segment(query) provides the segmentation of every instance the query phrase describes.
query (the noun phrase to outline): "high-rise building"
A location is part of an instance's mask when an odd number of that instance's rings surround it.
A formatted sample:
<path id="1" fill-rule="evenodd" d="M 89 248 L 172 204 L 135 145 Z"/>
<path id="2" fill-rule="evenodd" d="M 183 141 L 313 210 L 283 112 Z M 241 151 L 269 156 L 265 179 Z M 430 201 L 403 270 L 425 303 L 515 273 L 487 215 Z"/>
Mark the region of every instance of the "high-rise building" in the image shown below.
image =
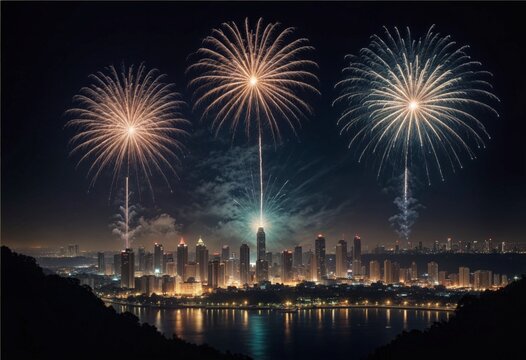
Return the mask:
<path id="1" fill-rule="evenodd" d="M 438 268 L 438 264 L 435 262 L 429 262 L 428 265 L 428 281 L 432 284 L 438 284 L 438 275 L 439 271 Z"/>
<path id="2" fill-rule="evenodd" d="M 174 257 L 172 252 L 168 252 L 163 254 L 162 268 L 161 273 L 165 274 L 167 271 L 167 263 L 174 262 Z"/>
<path id="3" fill-rule="evenodd" d="M 282 270 L 281 275 L 282 283 L 287 283 L 292 281 L 293 277 L 293 273 L 292 269 L 293 265 L 293 260 L 292 251 L 288 250 L 284 250 L 282 254 Z"/>
<path id="4" fill-rule="evenodd" d="M 380 280 L 381 280 L 381 272 L 380 265 L 379 261 L 375 260 L 371 260 L 369 264 L 369 280 L 372 282 L 376 282 Z"/>
<path id="5" fill-rule="evenodd" d="M 411 265 L 411 280 L 415 281 L 418 280 L 418 270 L 416 262 L 413 261 Z"/>
<path id="6" fill-rule="evenodd" d="M 248 284 L 249 282 L 250 264 L 250 250 L 248 245 L 246 244 L 242 244 L 240 248 L 240 280 L 241 284 Z"/>
<path id="7" fill-rule="evenodd" d="M 384 263 L 384 283 L 389 284 L 393 283 L 393 279 L 392 264 L 390 260 L 385 260 Z"/>
<path id="8" fill-rule="evenodd" d="M 196 256 L 197 272 L 197 276 L 202 283 L 206 283 L 208 278 L 208 250 L 205 245 L 201 237 L 198 240 L 196 247 Z"/>
<path id="9" fill-rule="evenodd" d="M 154 248 L 154 273 L 157 274 L 161 274 L 162 272 L 162 263 L 164 252 L 163 245 L 158 243 L 155 243 Z"/>
<path id="10" fill-rule="evenodd" d="M 149 275 L 153 274 L 154 270 L 153 272 L 154 261 L 153 258 L 154 258 L 152 253 L 148 252 L 147 252 L 145 256 L 145 273 Z"/>
<path id="11" fill-rule="evenodd" d="M 473 287 L 478 290 L 482 290 L 491 288 L 492 284 L 492 272 L 487 270 L 476 270 L 474 274 L 474 285 Z"/>
<path id="12" fill-rule="evenodd" d="M 116 275 L 120 275 L 121 273 L 121 254 L 119 253 L 114 255 L 114 263 L 113 261 L 114 267 L 113 266 L 114 271 L 115 276 Z"/>
<path id="13" fill-rule="evenodd" d="M 302 266 L 303 265 L 302 252 L 302 247 L 300 246 L 295 246 L 293 256 L 293 267 L 297 268 Z"/>
<path id="14" fill-rule="evenodd" d="M 346 278 L 347 276 L 348 265 L 347 252 L 347 242 L 344 240 L 340 240 L 337 245 L 336 248 L 336 277 L 339 278 Z"/>
<path id="15" fill-rule="evenodd" d="M 142 246 L 141 245 L 138 249 L 138 270 L 142 272 L 145 272 L 146 270 L 146 255 L 145 248 Z"/>
<path id="16" fill-rule="evenodd" d="M 447 239 L 446 248 L 447 251 L 452 251 L 452 240 L 449 236 Z"/>
<path id="17" fill-rule="evenodd" d="M 79 245 L 77 244 L 72 244 L 68 245 L 68 254 L 70 257 L 74 257 L 79 256 Z"/>
<path id="18" fill-rule="evenodd" d="M 353 277 L 357 277 L 362 275 L 361 266 L 362 268 L 361 260 L 357 259 L 356 259 L 352 261 L 352 269 Z"/>
<path id="19" fill-rule="evenodd" d="M 392 283 L 398 283 L 400 280 L 400 266 L 398 262 L 393 262 L 392 265 Z"/>
<path id="20" fill-rule="evenodd" d="M 121 287 L 126 288 L 133 289 L 135 286 L 135 269 L 134 254 L 132 249 L 129 248 L 122 251 L 120 255 L 121 261 Z"/>
<path id="21" fill-rule="evenodd" d="M 106 268 L 105 261 L 105 256 L 104 252 L 99 252 L 97 253 L 98 263 L 98 273 L 104 276 Z"/>
<path id="22" fill-rule="evenodd" d="M 257 250 L 256 273 L 256 279 L 258 282 L 263 281 L 267 281 L 269 278 L 268 273 L 269 269 L 269 265 L 266 259 L 266 238 L 265 233 L 263 227 L 259 227 L 257 233 Z"/>
<path id="23" fill-rule="evenodd" d="M 256 238 L 257 242 L 257 260 L 265 260 L 266 250 L 266 236 L 263 227 L 259 227 L 258 229 Z"/>
<path id="24" fill-rule="evenodd" d="M 447 285 L 446 281 L 447 277 L 447 272 L 445 271 L 439 271 L 438 276 L 438 283 L 441 285 L 445 286 Z"/>
<path id="25" fill-rule="evenodd" d="M 325 238 L 320 233 L 315 241 L 315 249 L 316 277 L 317 281 L 321 281 L 327 277 L 326 260 L 326 251 Z"/>
<path id="26" fill-rule="evenodd" d="M 197 270 L 197 266 L 195 262 L 187 262 L 189 263 L 185 264 L 184 275 L 183 281 L 189 281 L 190 278 L 192 278 L 194 282 L 195 281 Z"/>
<path id="27" fill-rule="evenodd" d="M 186 264 L 188 264 L 188 247 L 183 238 L 181 236 L 181 239 L 177 247 L 177 272 L 180 277 L 185 281 L 186 277 L 184 272 Z"/>
<path id="28" fill-rule="evenodd" d="M 458 281 L 458 285 L 461 287 L 470 287 L 470 269 L 467 267 L 459 267 Z"/>
<path id="29" fill-rule="evenodd" d="M 221 253 L 221 261 L 224 262 L 230 259 L 230 250 L 229 245 L 223 245 Z"/>
<path id="30" fill-rule="evenodd" d="M 361 260 L 361 239 L 359 235 L 357 235 L 354 237 L 353 244 L 353 260 Z"/>
<path id="31" fill-rule="evenodd" d="M 167 275 L 172 276 L 172 277 L 176 276 L 176 263 L 174 262 L 170 262 L 166 264 L 166 271 Z"/>
<path id="32" fill-rule="evenodd" d="M 211 288 L 216 289 L 219 285 L 219 275 L 220 261 L 217 259 L 213 259 L 215 260 L 210 260 L 208 264 L 208 284 Z"/>

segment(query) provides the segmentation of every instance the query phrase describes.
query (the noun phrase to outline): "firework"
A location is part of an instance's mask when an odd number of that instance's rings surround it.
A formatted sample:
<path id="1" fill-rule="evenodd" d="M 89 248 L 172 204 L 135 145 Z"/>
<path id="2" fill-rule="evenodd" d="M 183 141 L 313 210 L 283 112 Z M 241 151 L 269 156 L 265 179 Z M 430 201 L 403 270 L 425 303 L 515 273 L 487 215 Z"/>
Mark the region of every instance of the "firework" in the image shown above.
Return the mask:
<path id="1" fill-rule="evenodd" d="M 338 121 L 342 132 L 352 133 L 349 145 L 360 144 L 359 161 L 368 153 L 378 153 L 380 157 L 379 175 L 385 162 L 402 163 L 407 169 L 413 156 L 422 158 L 429 181 L 430 177 L 429 166 L 435 164 L 443 180 L 441 158 L 446 157 L 454 170 L 456 166 L 462 167 L 461 156 L 463 151 L 471 158 L 475 157 L 471 142 L 477 147 L 484 147 L 484 137 L 490 138 L 484 126 L 477 117 L 478 110 L 486 110 L 498 115 L 488 102 L 498 99 L 493 95 L 491 85 L 486 79 L 492 74 L 481 69 L 481 64 L 471 59 L 466 53 L 468 46 L 458 47 L 450 37 L 434 33 L 432 26 L 424 37 L 413 40 L 408 28 L 405 37 L 395 27 L 393 36 L 386 28 L 384 37 L 373 35 L 369 47 L 361 49 L 358 56 L 349 56 L 350 64 L 344 70 L 345 78 L 336 85 L 342 91 L 335 103 L 343 102 L 346 107 Z"/>
<path id="2" fill-rule="evenodd" d="M 472 159 L 476 157 L 473 147 L 485 147 L 484 139 L 490 137 L 478 116 L 485 111 L 498 115 L 490 104 L 497 99 L 488 80 L 491 74 L 481 69 L 481 63 L 473 60 L 467 54 L 468 46 L 459 46 L 449 37 L 434 33 L 432 26 L 423 38 L 413 39 L 408 28 L 404 37 L 396 27 L 393 35 L 386 27 L 384 36 L 373 35 L 368 47 L 361 49 L 358 56 L 348 56 L 350 63 L 344 70 L 344 79 L 335 86 L 342 92 L 334 103 L 344 103 L 344 109 L 338 121 L 342 133 L 351 133 L 349 147 L 357 146 L 360 162 L 368 153 L 377 154 L 380 163 L 378 171 L 378 177 L 387 162 L 395 168 L 399 165 L 404 167 L 403 202 L 408 203 L 408 179 L 412 163 L 423 164 L 429 184 L 431 179 L 430 168 L 435 166 L 443 181 L 442 161 L 448 163 L 454 172 L 456 167 L 462 167 L 461 158 L 465 154 Z"/>
<path id="3" fill-rule="evenodd" d="M 113 175 L 112 186 L 123 170 L 126 175 L 126 210 L 128 207 L 128 178 L 132 172 L 137 177 L 145 177 L 151 190 L 150 176 L 155 172 L 159 173 L 169 186 L 168 180 L 163 169 L 168 169 L 176 175 L 173 163 L 179 161 L 178 155 L 183 149 L 182 143 L 177 139 L 187 134 L 183 128 L 187 121 L 182 118 L 180 109 L 185 105 L 171 89 L 173 85 L 162 82 L 164 75 L 160 75 L 156 69 L 147 71 L 143 64 L 136 68 L 132 66 L 127 68 L 123 67 L 120 73 L 112 66 L 101 72 L 91 75 L 92 83 L 89 87 L 84 87 L 74 99 L 77 106 L 67 111 L 72 118 L 66 125 L 76 128 L 77 132 L 70 141 L 72 148 L 71 154 L 81 153 L 79 165 L 85 162 L 89 163 L 88 175 L 93 186 L 99 175 L 106 169 L 110 169 Z"/>
<path id="4" fill-rule="evenodd" d="M 217 132 L 228 124 L 233 137 L 240 126 L 245 128 L 245 132 L 249 137 L 253 127 L 257 130 L 259 151 L 259 209 L 260 224 L 263 222 L 263 179 L 262 140 L 264 128 L 268 128 L 275 142 L 280 140 L 282 123 L 286 124 L 294 133 L 304 115 L 311 112 L 311 108 L 298 94 L 302 92 L 319 93 L 314 84 L 318 79 L 311 71 L 317 64 L 311 60 L 306 59 L 302 56 L 313 49 L 306 38 L 291 39 L 293 28 L 279 29 L 279 24 L 275 23 L 264 25 L 262 19 L 258 20 L 255 27 L 251 27 L 247 18 L 242 28 L 238 27 L 234 22 L 225 23 L 218 29 L 214 29 L 211 35 L 205 38 L 201 47 L 197 52 L 199 58 L 188 70 L 197 74 L 190 83 L 196 95 L 195 107 L 204 106 L 203 117 L 212 114 L 212 128 Z"/>

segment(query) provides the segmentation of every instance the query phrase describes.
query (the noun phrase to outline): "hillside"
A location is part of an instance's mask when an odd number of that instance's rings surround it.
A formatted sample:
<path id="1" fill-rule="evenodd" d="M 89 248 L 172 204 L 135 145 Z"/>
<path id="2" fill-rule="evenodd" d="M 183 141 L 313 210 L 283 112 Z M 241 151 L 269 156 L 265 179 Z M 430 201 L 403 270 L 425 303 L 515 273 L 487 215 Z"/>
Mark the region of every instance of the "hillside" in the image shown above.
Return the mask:
<path id="1" fill-rule="evenodd" d="M 460 358 L 473 359 L 524 359 L 526 355 L 526 346 L 524 342 L 524 327 L 526 323 L 526 277 L 512 283 L 505 288 L 497 291 L 485 291 L 480 297 L 466 296 L 461 299 L 453 317 L 447 322 L 437 323 L 424 332 L 415 330 L 401 334 L 389 344 L 377 349 L 368 359 L 456 359 Z"/>
<path id="2" fill-rule="evenodd" d="M 245 356 L 225 354 L 205 345 L 201 346 L 194 345 L 177 338 L 167 339 L 152 326 L 145 324 L 139 324 L 138 318 L 129 313 L 118 314 L 110 307 L 106 307 L 102 301 L 94 295 L 88 287 L 80 286 L 77 280 L 64 278 L 54 275 L 44 275 L 42 271 L 33 258 L 15 253 L 3 246 L 1 250 L 2 310 L 1 328 L 2 336 L 1 359 L 143 359 L 246 359 Z"/>

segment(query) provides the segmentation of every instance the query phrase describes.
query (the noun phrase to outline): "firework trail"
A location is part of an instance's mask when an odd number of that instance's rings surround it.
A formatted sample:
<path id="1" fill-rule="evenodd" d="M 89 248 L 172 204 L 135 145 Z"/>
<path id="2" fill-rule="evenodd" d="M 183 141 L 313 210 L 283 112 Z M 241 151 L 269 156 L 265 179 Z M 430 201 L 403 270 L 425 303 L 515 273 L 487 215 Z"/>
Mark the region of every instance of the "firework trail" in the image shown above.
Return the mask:
<path id="1" fill-rule="evenodd" d="M 204 106 L 203 117 L 212 113 L 212 127 L 217 135 L 220 129 L 228 124 L 233 137 L 239 126 L 244 124 L 246 135 L 250 136 L 252 127 L 256 127 L 258 139 L 259 161 L 259 221 L 263 222 L 264 197 L 263 186 L 263 157 L 262 153 L 264 128 L 269 128 L 274 142 L 281 140 L 280 128 L 284 122 L 295 133 L 296 127 L 301 125 L 301 119 L 307 113 L 311 113 L 311 108 L 298 94 L 307 92 L 319 93 L 313 83 L 317 82 L 317 77 L 310 71 L 317 66 L 315 62 L 303 58 L 304 54 L 313 50 L 306 38 L 292 39 L 293 28 L 279 29 L 279 23 L 264 24 L 261 17 L 252 28 L 247 18 L 243 26 L 239 27 L 233 22 L 223 23 L 220 28 L 212 30 L 212 34 L 204 39 L 202 46 L 197 52 L 198 60 L 187 69 L 197 74 L 189 84 L 196 96 L 195 107 Z"/>
<path id="2" fill-rule="evenodd" d="M 73 146 L 71 154 L 81 153 L 81 157 L 77 164 L 89 162 L 88 176 L 92 176 L 90 186 L 93 186 L 99 175 L 107 168 L 111 168 L 113 176 L 112 188 L 123 169 L 126 175 L 125 220 L 129 224 L 128 208 L 129 196 L 128 179 L 132 172 L 138 180 L 141 175 L 145 178 L 153 195 L 153 191 L 150 179 L 154 172 L 158 172 L 170 187 L 163 168 L 168 168 L 173 174 L 177 175 L 172 163 L 179 163 L 179 154 L 184 148 L 179 138 L 187 134 L 183 127 L 189 122 L 181 117 L 181 109 L 184 105 L 178 94 L 172 91 L 172 84 L 167 84 L 162 81 L 164 76 L 154 69 L 147 71 L 143 64 L 137 67 L 122 67 L 120 74 L 113 66 L 107 67 L 105 72 L 99 72 L 90 76 L 92 83 L 89 87 L 83 87 L 73 101 L 78 105 L 66 112 L 73 118 L 66 124 L 78 130 L 69 143 Z M 126 247 L 129 247 L 129 235 L 126 229 Z"/>
<path id="3" fill-rule="evenodd" d="M 473 60 L 467 54 L 468 46 L 459 46 L 449 37 L 434 33 L 432 26 L 423 38 L 413 39 L 409 29 L 403 36 L 396 27 L 392 34 L 386 27 L 384 36 L 373 35 L 368 47 L 361 49 L 358 56 L 347 56 L 351 63 L 343 70 L 344 79 L 337 84 L 340 94 L 334 103 L 344 103 L 344 109 L 338 121 L 342 133 L 351 133 L 350 147 L 355 146 L 359 147 L 359 162 L 369 153 L 378 154 L 379 160 L 378 177 L 387 163 L 396 168 L 401 165 L 403 169 L 403 196 L 404 208 L 408 209 L 410 180 L 409 175 L 414 164 L 423 164 L 428 182 L 431 183 L 431 166 L 436 168 L 442 180 L 444 179 L 442 162 L 449 164 L 454 172 L 456 167 L 462 167 L 461 157 L 464 152 L 472 159 L 476 157 L 471 144 L 479 148 L 485 146 L 483 137 L 490 137 L 478 116 L 484 111 L 498 115 L 490 103 L 499 99 L 492 93 L 492 86 L 487 80 L 492 74 L 481 69 L 481 63 Z"/>

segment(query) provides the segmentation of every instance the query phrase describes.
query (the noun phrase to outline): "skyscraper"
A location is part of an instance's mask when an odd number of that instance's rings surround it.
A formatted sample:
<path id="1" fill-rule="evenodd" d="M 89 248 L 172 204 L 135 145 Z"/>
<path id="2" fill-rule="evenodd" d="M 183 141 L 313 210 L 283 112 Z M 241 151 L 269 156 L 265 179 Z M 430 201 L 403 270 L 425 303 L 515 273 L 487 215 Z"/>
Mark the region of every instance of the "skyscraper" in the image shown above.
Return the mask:
<path id="1" fill-rule="evenodd" d="M 411 265 L 411 280 L 418 280 L 418 271 L 416 262 L 413 261 Z"/>
<path id="2" fill-rule="evenodd" d="M 326 251 L 325 238 L 320 233 L 315 241 L 315 247 L 316 269 L 316 279 L 319 281 L 326 278 L 327 274 L 326 264 L 325 259 L 326 255 Z"/>
<path id="3" fill-rule="evenodd" d="M 114 268 L 113 266 L 114 274 L 116 275 L 120 275 L 121 273 L 121 254 L 119 253 L 114 255 Z"/>
<path id="4" fill-rule="evenodd" d="M 219 285 L 219 272 L 220 262 L 217 258 L 208 262 L 208 284 L 211 288 L 216 289 Z"/>
<path id="5" fill-rule="evenodd" d="M 174 256 L 172 252 L 168 252 L 163 254 L 162 268 L 161 273 L 165 274 L 167 271 L 167 263 L 174 262 Z"/>
<path id="6" fill-rule="evenodd" d="M 142 246 L 141 245 L 138 249 L 138 270 L 142 272 L 145 272 L 146 268 L 146 257 L 145 248 Z"/>
<path id="7" fill-rule="evenodd" d="M 248 284 L 249 280 L 250 262 L 250 250 L 248 245 L 246 244 L 242 244 L 240 248 L 240 280 L 241 284 Z"/>
<path id="8" fill-rule="evenodd" d="M 201 237 L 198 240 L 196 247 L 196 256 L 197 272 L 197 276 L 202 283 L 206 283 L 208 278 L 208 250 L 205 245 Z"/>
<path id="9" fill-rule="evenodd" d="M 284 250 L 282 254 L 282 272 L 281 276 L 282 280 L 283 283 L 287 283 L 292 281 L 293 275 L 292 269 L 293 265 L 293 261 L 292 252 L 289 250 Z"/>
<path id="10" fill-rule="evenodd" d="M 381 276 L 380 263 L 376 260 L 371 260 L 369 264 L 369 280 L 372 282 L 376 282 L 380 280 L 381 280 Z"/>
<path id="11" fill-rule="evenodd" d="M 302 247 L 300 246 L 295 246 L 293 256 L 293 267 L 299 267 L 303 265 L 302 252 Z"/>
<path id="12" fill-rule="evenodd" d="M 161 274 L 162 270 L 162 262 L 164 253 L 163 246 L 162 244 L 155 243 L 154 248 L 154 273 L 157 274 Z"/>
<path id="13" fill-rule="evenodd" d="M 429 262 L 428 265 L 428 281 L 432 284 L 438 284 L 438 275 L 439 271 L 438 268 L 438 264 L 435 262 Z"/>
<path id="14" fill-rule="evenodd" d="M 353 260 L 361 260 L 361 239 L 359 235 L 357 235 L 354 237 L 353 246 Z"/>
<path id="15" fill-rule="evenodd" d="M 266 240 L 266 236 L 263 227 L 259 227 L 257 233 L 257 260 L 265 260 L 266 248 L 266 243 L 265 245 Z"/>
<path id="16" fill-rule="evenodd" d="M 470 269 L 467 267 L 459 267 L 458 285 L 461 287 L 470 287 Z"/>
<path id="17" fill-rule="evenodd" d="M 385 260 L 384 263 L 384 283 L 389 284 L 393 283 L 393 277 L 392 264 L 390 260 Z"/>
<path id="18" fill-rule="evenodd" d="M 185 270 L 185 265 L 188 264 L 188 247 L 183 238 L 181 237 L 180 243 L 178 244 L 177 249 L 177 272 L 180 277 L 184 280 L 182 281 L 186 281 Z"/>
<path id="19" fill-rule="evenodd" d="M 105 257 L 104 252 L 99 252 L 97 253 L 98 263 L 98 273 L 103 275 L 104 273 L 105 275 Z"/>
<path id="20" fill-rule="evenodd" d="M 474 282 L 473 287 L 478 290 L 482 290 L 491 288 L 492 284 L 492 271 L 484 270 L 476 270 L 474 274 Z"/>
<path id="21" fill-rule="evenodd" d="M 347 252 L 347 242 L 344 240 L 340 240 L 337 245 L 336 248 L 336 277 L 339 278 L 346 278 L 347 276 L 348 265 Z"/>
<path id="22" fill-rule="evenodd" d="M 256 278 L 258 282 L 263 281 L 267 281 L 269 277 L 268 276 L 268 263 L 266 260 L 266 243 L 265 245 L 266 238 L 265 233 L 263 227 L 259 227 L 257 233 L 257 250 L 256 273 Z"/>
<path id="23" fill-rule="evenodd" d="M 221 255 L 221 261 L 224 262 L 225 262 L 230 259 L 230 249 L 228 245 L 223 245 Z"/>
<path id="24" fill-rule="evenodd" d="M 120 255 L 121 261 L 121 287 L 126 288 L 133 289 L 135 286 L 135 269 L 134 254 L 132 249 L 128 248 L 128 249 L 122 251 Z"/>

